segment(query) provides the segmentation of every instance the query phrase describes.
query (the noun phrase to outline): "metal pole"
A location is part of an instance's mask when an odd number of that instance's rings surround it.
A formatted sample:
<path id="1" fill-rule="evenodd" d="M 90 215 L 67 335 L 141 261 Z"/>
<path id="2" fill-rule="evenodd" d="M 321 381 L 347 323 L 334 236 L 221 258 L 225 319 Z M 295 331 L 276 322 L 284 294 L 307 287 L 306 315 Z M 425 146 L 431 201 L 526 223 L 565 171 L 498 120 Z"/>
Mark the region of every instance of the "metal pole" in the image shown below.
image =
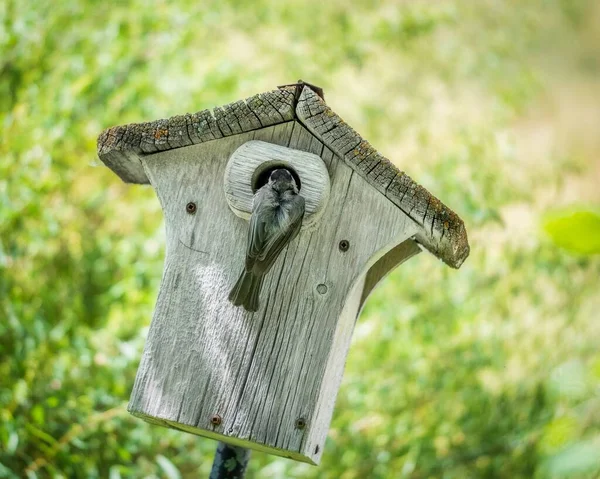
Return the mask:
<path id="1" fill-rule="evenodd" d="M 250 450 L 240 447 L 233 446 L 219 441 L 216 451 L 211 473 L 209 479 L 244 479 L 246 469 L 250 456 Z"/>

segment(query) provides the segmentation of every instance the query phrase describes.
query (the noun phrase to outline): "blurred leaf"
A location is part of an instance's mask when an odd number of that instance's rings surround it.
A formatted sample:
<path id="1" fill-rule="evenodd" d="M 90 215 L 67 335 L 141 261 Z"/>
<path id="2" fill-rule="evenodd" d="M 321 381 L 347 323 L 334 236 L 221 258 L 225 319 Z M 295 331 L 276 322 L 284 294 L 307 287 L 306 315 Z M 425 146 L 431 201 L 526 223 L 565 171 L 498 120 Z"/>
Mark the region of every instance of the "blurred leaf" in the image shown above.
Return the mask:
<path id="1" fill-rule="evenodd" d="M 544 229 L 555 244 L 571 252 L 585 255 L 600 254 L 600 215 L 591 211 L 573 211 L 575 212 L 555 213 L 547 216 L 544 220 Z"/>
<path id="2" fill-rule="evenodd" d="M 551 372 L 550 379 L 550 387 L 560 395 L 576 399 L 585 396 L 588 386 L 585 366 L 581 361 L 575 360 L 570 360 L 560 365 Z"/>
<path id="3" fill-rule="evenodd" d="M 122 476 L 121 475 L 119 468 L 119 466 L 111 466 L 109 472 L 109 479 L 121 479 Z"/>
<path id="4" fill-rule="evenodd" d="M 156 460 L 166 475 L 170 479 L 181 479 L 181 475 L 179 471 L 175 465 L 168 459 L 162 455 L 157 455 Z"/>
<path id="5" fill-rule="evenodd" d="M 39 425 L 43 425 L 44 423 L 45 415 L 44 410 L 42 406 L 38 404 L 33 407 L 31 411 L 31 416 L 34 421 Z"/>
<path id="6" fill-rule="evenodd" d="M 17 381 L 14 387 L 14 399 L 17 404 L 23 404 L 27 398 L 28 390 L 27 382 L 21 379 Z"/>
<path id="7" fill-rule="evenodd" d="M 600 473 L 600 436 L 580 442 L 567 448 L 548 459 L 545 465 L 549 473 L 550 477 L 569 477 L 576 474 L 587 473 Z"/>
<path id="8" fill-rule="evenodd" d="M 9 469 L 2 464 L 0 462 L 0 478 L 17 479 L 19 476 Z"/>
<path id="9" fill-rule="evenodd" d="M 10 433 L 6 448 L 7 452 L 13 454 L 16 449 L 18 445 L 19 441 L 19 439 L 18 434 L 14 431 Z"/>
<path id="10" fill-rule="evenodd" d="M 35 436 L 43 440 L 49 444 L 50 445 L 54 445 L 56 444 L 56 440 L 51 436 L 47 433 L 40 429 L 34 426 L 30 423 L 28 423 L 27 425 L 26 423 L 26 428 Z"/>
<path id="11" fill-rule="evenodd" d="M 540 446 L 544 452 L 550 453 L 554 453 L 564 447 L 578 437 L 579 427 L 576 420 L 572 417 L 562 417 L 551 421 L 545 428 L 543 436 L 540 442 Z"/>

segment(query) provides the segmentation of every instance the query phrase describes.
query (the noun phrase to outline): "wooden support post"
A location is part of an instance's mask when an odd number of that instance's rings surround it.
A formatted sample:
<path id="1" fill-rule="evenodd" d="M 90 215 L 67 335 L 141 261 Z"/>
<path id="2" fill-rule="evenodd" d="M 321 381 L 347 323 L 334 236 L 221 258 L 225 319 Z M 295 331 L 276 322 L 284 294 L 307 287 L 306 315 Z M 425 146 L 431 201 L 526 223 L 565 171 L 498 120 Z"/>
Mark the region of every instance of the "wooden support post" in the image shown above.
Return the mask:
<path id="1" fill-rule="evenodd" d="M 250 450 L 240 447 L 233 446 L 223 442 L 219 442 L 216 450 L 213 464 L 209 479 L 243 479 L 245 475 L 246 470 L 250 456 Z"/>

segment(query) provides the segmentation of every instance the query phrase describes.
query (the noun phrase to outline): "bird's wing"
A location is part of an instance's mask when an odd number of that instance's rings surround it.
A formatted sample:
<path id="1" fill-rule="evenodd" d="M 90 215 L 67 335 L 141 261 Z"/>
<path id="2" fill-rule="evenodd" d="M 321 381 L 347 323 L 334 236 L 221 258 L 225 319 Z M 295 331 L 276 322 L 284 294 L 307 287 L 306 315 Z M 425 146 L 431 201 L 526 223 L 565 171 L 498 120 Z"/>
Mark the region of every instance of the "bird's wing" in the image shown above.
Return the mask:
<path id="1" fill-rule="evenodd" d="M 286 244 L 293 240 L 300 230 L 305 209 L 305 203 L 304 198 L 298 195 L 294 197 L 289 218 L 288 226 L 279 230 L 265 237 L 264 247 L 257 257 L 253 268 L 256 273 L 264 274 L 269 270 Z"/>
<path id="2" fill-rule="evenodd" d="M 248 237 L 245 268 L 246 270 L 251 271 L 256 261 L 264 250 L 267 243 L 266 223 L 265 218 L 257 214 L 252 214 L 251 216 L 248 233 Z"/>

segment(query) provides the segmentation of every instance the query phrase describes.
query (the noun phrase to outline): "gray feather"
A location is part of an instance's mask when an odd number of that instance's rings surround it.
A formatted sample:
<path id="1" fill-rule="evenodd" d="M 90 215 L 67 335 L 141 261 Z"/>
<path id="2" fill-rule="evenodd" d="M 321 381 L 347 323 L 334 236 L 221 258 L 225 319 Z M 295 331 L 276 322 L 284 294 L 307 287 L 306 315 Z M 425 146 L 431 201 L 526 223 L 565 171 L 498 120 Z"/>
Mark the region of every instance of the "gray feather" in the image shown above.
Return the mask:
<path id="1" fill-rule="evenodd" d="M 237 306 L 242 305 L 249 311 L 256 311 L 259 304 L 258 300 L 264 276 L 271 268 L 279 256 L 284 247 L 296 237 L 300 230 L 305 210 L 305 201 L 303 197 L 297 194 L 296 184 L 283 185 L 289 187 L 277 189 L 280 185 L 273 186 L 271 182 L 258 190 L 253 200 L 253 208 L 248 233 L 248 239 L 245 263 L 245 268 L 231 292 L 229 298 L 232 303 Z"/>

